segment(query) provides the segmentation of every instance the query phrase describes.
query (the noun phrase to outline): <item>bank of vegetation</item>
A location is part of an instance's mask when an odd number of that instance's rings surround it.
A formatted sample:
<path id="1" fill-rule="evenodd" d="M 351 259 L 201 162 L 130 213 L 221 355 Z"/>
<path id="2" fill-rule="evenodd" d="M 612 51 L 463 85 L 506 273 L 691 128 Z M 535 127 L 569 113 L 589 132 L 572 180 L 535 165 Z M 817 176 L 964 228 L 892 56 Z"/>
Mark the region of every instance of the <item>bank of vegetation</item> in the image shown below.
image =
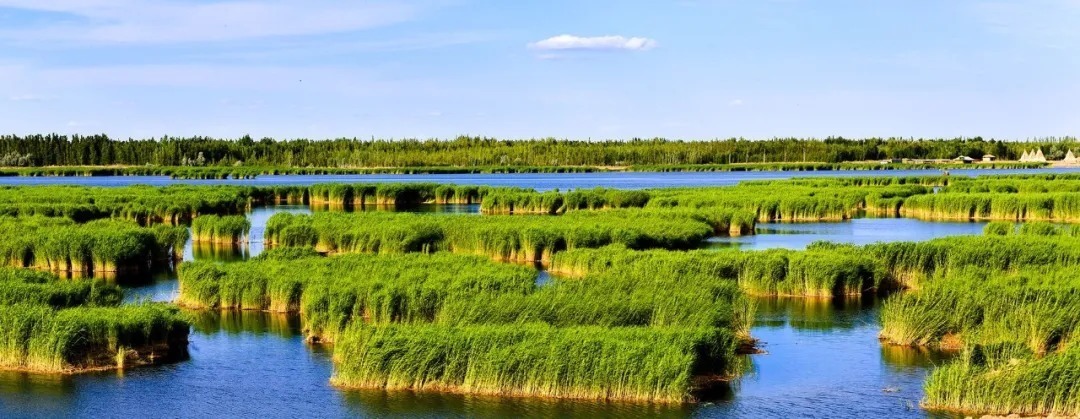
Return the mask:
<path id="1" fill-rule="evenodd" d="M 191 234 L 194 241 L 201 243 L 230 244 L 246 243 L 251 226 L 250 221 L 243 215 L 224 216 L 212 215 L 205 215 L 194 218 L 191 224 Z"/>
<path id="2" fill-rule="evenodd" d="M 266 138 L 213 139 L 205 137 L 140 139 L 113 139 L 103 135 L 72 136 L 50 135 L 0 136 L 0 156 L 9 165 L 38 166 L 102 166 L 117 165 L 140 166 L 245 166 L 291 168 L 360 168 L 378 170 L 401 168 L 470 168 L 474 167 L 517 168 L 644 166 L 683 167 L 690 165 L 729 165 L 757 163 L 783 163 L 811 165 L 891 159 L 953 159 L 961 155 L 979 158 L 988 153 L 1004 160 L 1017 160 L 1027 150 L 1041 147 L 1049 160 L 1059 160 L 1071 149 L 1079 148 L 1075 137 L 1045 138 L 1022 142 L 1002 141 L 978 137 L 945 139 L 881 138 L 849 139 L 838 137 L 819 139 L 778 138 L 750 140 L 738 138 L 703 141 L 647 139 L 593 141 L 548 139 L 512 140 L 463 136 L 450 140 L 385 139 L 303 139 L 277 140 Z"/>
<path id="3" fill-rule="evenodd" d="M 443 253 L 386 255 L 354 254 L 320 258 L 311 248 L 275 249 L 251 261 L 225 265 L 202 262 L 181 265 L 181 304 L 197 307 L 228 308 L 299 312 L 308 338 L 335 342 L 335 385 L 355 387 L 614 400 L 691 401 L 703 387 L 728 379 L 739 372 L 738 345 L 745 340 L 752 316 L 752 305 L 731 282 L 698 277 L 658 276 L 626 272 L 538 284 L 533 268 L 492 262 L 487 258 Z"/>
<path id="4" fill-rule="evenodd" d="M 49 373 L 72 373 L 105 369 L 124 368 L 173 360 L 185 355 L 189 324 L 175 308 L 160 304 L 120 305 L 123 293 L 116 286 L 90 281 L 66 281 L 52 274 L 17 268 L 0 268 L 0 369 Z"/>
<path id="5" fill-rule="evenodd" d="M 557 217 L 541 216 L 471 216 L 428 214 L 368 212 L 346 213 L 317 213 L 310 215 L 279 213 L 268 219 L 264 240 L 268 245 L 281 247 L 312 246 L 324 252 L 343 253 L 392 253 L 444 251 L 487 256 L 498 260 L 531 262 L 548 260 L 557 251 L 617 244 L 640 249 L 649 248 L 688 249 L 700 246 L 716 230 L 713 226 L 699 218 L 676 212 L 645 211 L 604 211 L 600 212 L 575 212 Z"/>
<path id="6" fill-rule="evenodd" d="M 141 227 L 130 222 L 111 220 L 99 220 L 80 224 L 64 218 L 38 217 L 0 217 L 0 233 L 5 239 L 0 242 L 0 261 L 9 266 L 28 267 L 67 273 L 100 273 L 145 270 L 155 264 L 171 262 L 179 256 L 188 237 L 187 229 L 183 227 L 160 225 L 152 227 Z"/>

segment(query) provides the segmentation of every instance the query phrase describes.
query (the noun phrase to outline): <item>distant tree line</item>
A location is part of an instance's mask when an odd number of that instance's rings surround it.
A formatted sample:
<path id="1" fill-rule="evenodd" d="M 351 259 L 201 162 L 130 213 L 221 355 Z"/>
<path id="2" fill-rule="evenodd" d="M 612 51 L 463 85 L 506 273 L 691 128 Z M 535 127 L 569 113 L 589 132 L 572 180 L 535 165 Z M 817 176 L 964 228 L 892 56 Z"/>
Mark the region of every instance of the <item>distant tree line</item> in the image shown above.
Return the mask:
<path id="1" fill-rule="evenodd" d="M 0 136 L 0 164 L 7 166 L 74 166 L 119 165 L 207 166 L 353 167 L 489 166 L 610 166 L 714 164 L 780 162 L 842 162 L 900 158 L 921 159 L 948 159 L 963 155 L 978 158 L 990 153 L 1001 159 L 1016 159 L 1026 150 L 1041 147 L 1048 160 L 1061 159 L 1069 149 L 1078 146 L 1076 137 L 1046 138 L 1024 141 L 1003 141 L 978 137 L 943 139 L 883 138 L 849 139 L 838 137 L 819 139 L 776 138 L 763 140 L 730 139 L 705 141 L 650 139 L 591 141 L 546 139 L 510 140 L 462 136 L 451 140 L 365 140 L 361 139 L 297 140 L 252 139 L 249 135 L 238 139 L 218 139 L 203 137 L 180 138 L 167 136 L 157 139 L 112 139 L 105 135 L 75 136 L 52 135 Z"/>

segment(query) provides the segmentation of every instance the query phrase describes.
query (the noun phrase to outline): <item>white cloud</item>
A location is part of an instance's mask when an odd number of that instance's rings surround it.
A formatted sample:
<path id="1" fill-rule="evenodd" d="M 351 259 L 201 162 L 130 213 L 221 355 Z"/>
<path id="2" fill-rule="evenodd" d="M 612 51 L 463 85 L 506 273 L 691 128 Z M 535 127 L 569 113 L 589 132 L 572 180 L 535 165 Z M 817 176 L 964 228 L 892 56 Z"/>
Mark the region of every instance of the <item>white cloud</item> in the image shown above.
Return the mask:
<path id="1" fill-rule="evenodd" d="M 284 0 L 274 1 L 230 0 L 194 3 L 175 0 L 0 0 L 0 7 L 65 14 L 77 19 L 64 19 L 64 23 L 47 24 L 14 29 L 0 29 L 0 38 L 30 43 L 53 42 L 143 44 L 222 41 L 285 36 L 314 35 L 355 31 L 407 21 L 416 17 L 420 8 L 405 2 L 380 0 L 340 2 L 328 0 Z"/>
<path id="2" fill-rule="evenodd" d="M 563 34 L 528 44 L 529 48 L 540 50 L 613 50 L 644 51 L 655 47 L 658 43 L 653 39 L 641 37 L 626 37 L 619 35 L 614 35 L 590 37 L 585 37 Z"/>
<path id="3" fill-rule="evenodd" d="M 729 107 L 730 106 L 740 106 L 744 103 L 742 99 L 734 99 L 728 102 Z"/>

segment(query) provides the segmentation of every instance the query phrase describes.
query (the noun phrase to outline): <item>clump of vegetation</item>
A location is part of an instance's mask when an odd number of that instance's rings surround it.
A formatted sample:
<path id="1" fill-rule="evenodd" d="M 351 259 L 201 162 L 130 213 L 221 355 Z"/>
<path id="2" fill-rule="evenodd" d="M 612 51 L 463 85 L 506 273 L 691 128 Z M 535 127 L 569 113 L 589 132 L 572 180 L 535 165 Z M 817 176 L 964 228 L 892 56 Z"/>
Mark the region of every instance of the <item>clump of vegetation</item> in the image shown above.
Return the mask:
<path id="1" fill-rule="evenodd" d="M 67 373 L 99 369 L 122 368 L 155 362 L 176 357 L 186 346 L 189 327 L 175 308 L 157 304 L 110 307 L 78 307 L 57 310 L 44 305 L 16 304 L 12 305 L 0 305 L 0 368 L 38 372 Z"/>
<path id="2" fill-rule="evenodd" d="M 608 400 L 635 400 L 681 402 L 694 400 L 694 377 L 726 372 L 707 362 L 712 355 L 734 352 L 735 340 L 717 329 L 649 328 L 553 327 L 541 324 L 519 325 L 481 325 L 457 327 L 427 326 L 355 326 L 346 331 L 335 347 L 335 371 L 333 384 L 350 387 L 420 390 L 448 390 L 505 396 L 535 396 Z"/>
<path id="3" fill-rule="evenodd" d="M 247 262 L 223 265 L 210 262 L 185 263 L 180 266 L 180 304 L 188 307 L 225 309 L 266 310 L 278 312 L 301 312 L 309 337 L 325 341 L 332 340 L 341 329 L 357 317 L 372 322 L 432 322 L 449 298 L 489 298 L 492 293 L 525 293 L 534 288 L 535 272 L 524 266 L 496 264 L 483 258 L 445 254 L 367 255 L 345 255 L 329 258 L 298 255 L 294 251 L 274 252 Z"/>
<path id="4" fill-rule="evenodd" d="M 617 269 L 647 272 L 660 276 L 675 272 L 685 275 L 699 274 L 709 278 L 722 279 L 734 282 L 751 294 L 766 296 L 811 296 L 826 297 L 857 296 L 887 291 L 896 287 L 873 258 L 855 248 L 819 246 L 805 251 L 795 251 L 779 249 L 763 251 L 730 252 L 700 251 L 681 252 L 653 251 L 635 251 L 622 247 L 577 250 L 557 255 L 551 267 L 552 271 L 571 276 L 582 276 L 607 272 Z"/>
<path id="5" fill-rule="evenodd" d="M 80 224 L 61 218 L 37 217 L 0 217 L 0 234 L 9 239 L 0 243 L 0 258 L 10 266 L 21 267 L 32 267 L 62 272 L 101 273 L 148 268 L 153 262 L 166 260 L 182 251 L 183 243 L 187 236 L 186 229 L 182 227 L 162 226 L 147 228 L 123 221 L 101 220 Z"/>
<path id="6" fill-rule="evenodd" d="M 94 281 L 67 281 L 49 273 L 15 268 L 0 268 L 0 369 L 55 373 L 69 373 L 103 369 L 120 368 L 159 362 L 181 356 L 186 349 L 188 322 L 176 308 L 160 304 L 121 305 L 122 293 L 118 287 Z"/>
<path id="7" fill-rule="evenodd" d="M 482 255 L 502 260 L 535 261 L 550 260 L 552 254 L 562 250 L 620 244 L 633 248 L 656 248 L 687 249 L 696 247 L 714 232 L 714 227 L 689 215 L 646 211 L 605 211 L 573 213 L 558 217 L 534 216 L 487 216 L 483 217 L 393 213 L 317 213 L 313 215 L 276 214 L 266 223 L 266 243 L 276 246 L 313 246 L 322 251 L 384 253 L 427 252 L 443 250 L 458 253 Z"/>
<path id="8" fill-rule="evenodd" d="M 1048 416 L 1071 417 L 1080 415 L 1080 364 L 1080 348 L 1074 346 L 1042 357 L 1036 357 L 1008 345 L 976 346 L 965 351 L 959 359 L 935 369 L 928 378 L 925 387 L 926 397 L 923 402 L 925 408 L 980 413 L 994 415 Z"/>
<path id="9" fill-rule="evenodd" d="M 233 216 L 204 215 L 196 218 L 192 221 L 191 231 L 194 241 L 204 243 L 232 244 L 246 242 L 251 226 L 250 221 L 244 216 L 237 215 Z"/>

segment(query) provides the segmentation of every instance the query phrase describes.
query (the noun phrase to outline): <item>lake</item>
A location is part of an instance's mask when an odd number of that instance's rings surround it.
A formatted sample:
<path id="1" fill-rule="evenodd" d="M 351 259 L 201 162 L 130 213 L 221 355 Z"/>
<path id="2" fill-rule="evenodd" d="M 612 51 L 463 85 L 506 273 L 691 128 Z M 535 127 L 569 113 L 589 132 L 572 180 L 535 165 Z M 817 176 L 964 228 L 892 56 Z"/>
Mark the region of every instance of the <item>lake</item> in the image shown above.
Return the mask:
<path id="1" fill-rule="evenodd" d="M 332 347 L 305 344 L 298 317 L 263 313 L 223 313 L 193 312 L 197 323 L 190 337 L 190 359 L 163 366 L 69 376 L 0 372 L 0 417 L 250 417 L 634 417 L 924 417 L 936 415 L 918 409 L 923 379 L 930 368 L 946 355 L 931 352 L 882 346 L 878 341 L 878 300 L 834 301 L 762 298 L 752 333 L 766 353 L 749 355 L 750 370 L 729 388 L 701 404 L 661 405 L 468 396 L 455 394 L 339 390 L 329 385 Z M 981 232 L 981 223 L 939 223 L 907 219 L 861 218 L 839 223 L 759 224 L 757 236 L 711 238 L 711 247 L 748 249 L 801 248 L 818 239 L 860 244 L 882 241 L 910 241 Z M 596 186 L 631 187 L 718 185 L 740 180 L 813 175 L 809 172 L 774 173 L 498 175 L 502 185 L 531 186 L 540 189 Z M 187 245 L 185 259 L 242 260 L 260 253 L 266 220 L 275 212 L 311 212 L 308 206 L 257 207 L 248 215 L 252 222 L 251 244 L 243 249 L 201 249 Z M 178 294 L 175 273 L 164 272 L 127 288 L 128 299 L 172 300 Z M 485 175 L 433 175 L 429 176 L 348 176 L 348 181 L 435 181 L 461 183 L 481 182 Z M 120 185 L 101 178 L 4 178 L 0 181 L 27 180 Z M 412 210 L 448 213 L 477 213 L 476 206 L 431 206 Z M 304 177 L 303 182 L 323 182 L 329 177 Z M 253 182 L 274 181 L 268 175 Z M 885 175 L 911 174 L 891 171 Z"/>

